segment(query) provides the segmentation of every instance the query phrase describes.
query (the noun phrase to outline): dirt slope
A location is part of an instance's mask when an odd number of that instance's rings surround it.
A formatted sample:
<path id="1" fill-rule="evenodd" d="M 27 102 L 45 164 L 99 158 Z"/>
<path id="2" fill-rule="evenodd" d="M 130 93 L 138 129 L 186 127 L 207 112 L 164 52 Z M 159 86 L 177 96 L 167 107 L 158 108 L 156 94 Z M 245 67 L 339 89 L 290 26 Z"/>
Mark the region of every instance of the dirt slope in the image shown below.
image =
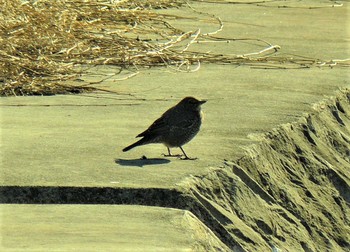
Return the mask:
<path id="1" fill-rule="evenodd" d="M 225 167 L 216 169 L 204 176 L 190 179 L 182 184 L 183 190 L 194 198 L 203 209 L 198 215 L 208 214 L 203 219 L 210 219 L 207 223 L 225 239 L 227 244 L 235 245 L 249 251 L 268 251 L 276 247 L 284 251 L 347 251 L 350 246 L 350 211 L 349 207 L 350 191 L 350 91 L 346 89 L 336 97 L 318 104 L 314 107 L 314 111 L 306 115 L 297 122 L 283 125 L 266 134 L 259 144 L 252 146 L 242 158 L 236 161 L 227 161 Z"/>

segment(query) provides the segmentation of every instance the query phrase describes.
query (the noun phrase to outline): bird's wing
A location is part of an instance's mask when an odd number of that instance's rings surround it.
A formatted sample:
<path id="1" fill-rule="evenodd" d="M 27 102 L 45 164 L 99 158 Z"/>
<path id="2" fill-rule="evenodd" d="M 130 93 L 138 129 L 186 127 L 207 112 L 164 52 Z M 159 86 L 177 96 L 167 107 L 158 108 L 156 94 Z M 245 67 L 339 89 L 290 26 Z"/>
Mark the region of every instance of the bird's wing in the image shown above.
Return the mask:
<path id="1" fill-rule="evenodd" d="M 148 136 L 155 134 L 161 134 L 168 131 L 169 129 L 169 125 L 164 118 L 164 116 L 162 116 L 154 122 L 153 123 L 148 129 L 138 135 L 137 136 L 137 137 L 141 137 Z"/>
<path id="2" fill-rule="evenodd" d="M 196 122 L 195 120 L 183 119 L 181 120 L 179 120 L 175 123 L 174 123 L 172 127 L 177 129 L 178 128 L 183 129 L 187 129 L 193 127 L 193 126 Z"/>

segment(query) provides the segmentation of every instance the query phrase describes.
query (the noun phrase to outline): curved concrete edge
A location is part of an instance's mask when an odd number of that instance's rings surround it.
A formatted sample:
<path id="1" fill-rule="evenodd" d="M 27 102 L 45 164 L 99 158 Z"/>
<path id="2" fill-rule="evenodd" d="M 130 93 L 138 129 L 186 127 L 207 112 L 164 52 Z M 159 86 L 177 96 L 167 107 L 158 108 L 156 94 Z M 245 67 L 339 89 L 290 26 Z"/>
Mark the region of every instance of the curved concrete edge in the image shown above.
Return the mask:
<path id="1" fill-rule="evenodd" d="M 211 219 L 211 212 L 201 206 L 200 202 L 197 202 L 194 198 L 189 195 L 184 194 L 181 190 L 170 189 L 148 188 L 139 189 L 131 188 L 114 188 L 82 187 L 47 187 L 25 186 L 2 186 L 0 189 L 0 203 L 5 204 L 101 204 L 135 205 L 154 206 L 169 208 L 174 208 L 188 210 L 192 212 L 216 235 L 223 241 L 225 241 L 226 245 L 235 251 L 244 251 L 240 244 L 235 242 L 230 235 L 222 226 L 220 222 L 216 219 Z"/>

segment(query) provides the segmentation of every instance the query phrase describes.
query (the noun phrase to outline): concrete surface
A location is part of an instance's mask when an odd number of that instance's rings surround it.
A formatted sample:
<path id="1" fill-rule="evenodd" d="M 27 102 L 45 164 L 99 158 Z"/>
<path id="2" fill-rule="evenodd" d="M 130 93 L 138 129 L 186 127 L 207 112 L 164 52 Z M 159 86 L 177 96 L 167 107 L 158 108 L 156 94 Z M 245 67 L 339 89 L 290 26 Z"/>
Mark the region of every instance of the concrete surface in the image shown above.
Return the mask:
<path id="1" fill-rule="evenodd" d="M 218 250 L 228 251 L 226 246 L 190 212 L 169 208 L 143 207 L 106 205 L 0 205 L 2 220 L 0 224 L 1 234 L 1 251 L 36 251 L 115 251 L 116 247 L 118 251 L 171 251 Z"/>
<path id="2" fill-rule="evenodd" d="M 262 134 L 282 124 L 296 121 L 302 117 L 304 112 L 310 112 L 313 104 L 336 94 L 339 87 L 349 87 L 349 68 L 319 68 L 279 70 L 267 70 L 225 65 L 202 65 L 200 71 L 186 74 L 160 69 L 143 71 L 135 77 L 124 81 L 115 81 L 111 78 L 100 85 L 121 94 L 89 94 L 74 96 L 34 97 L 1 97 L 1 145 L 2 167 L 0 182 L 2 186 L 24 186 L 29 188 L 37 186 L 110 187 L 125 189 L 147 189 L 157 188 L 182 190 L 185 184 L 199 193 L 208 190 L 212 193 L 221 180 L 204 180 L 201 191 L 199 182 L 214 170 L 226 167 L 226 160 L 236 160 L 246 155 L 246 150 L 251 150 L 251 144 L 261 143 Z M 179 242 L 185 250 L 192 248 L 195 241 L 190 240 L 183 226 L 171 225 L 173 219 L 182 219 L 183 211 L 169 212 L 165 209 L 154 211 L 147 207 L 83 206 L 2 205 L 2 246 L 14 252 L 18 247 L 24 251 L 38 251 L 55 248 L 60 241 L 71 239 L 70 247 L 60 247 L 57 251 L 69 251 L 78 244 L 84 247 L 86 237 L 98 238 L 98 242 L 85 244 L 107 249 L 120 248 L 131 251 L 136 243 L 151 249 L 164 248 L 156 239 L 157 235 L 147 237 L 148 241 L 144 243 L 136 236 L 146 228 L 160 235 L 166 231 L 170 232 L 165 244 L 170 248 Z M 350 5 L 346 1 L 343 7 L 312 9 L 288 8 L 270 8 L 251 5 L 221 5 L 199 4 L 194 7 L 220 15 L 226 24 L 222 36 L 235 37 L 254 37 L 268 40 L 282 47 L 281 54 L 294 54 L 325 59 L 349 58 L 349 33 L 345 24 Z M 209 193 L 201 199 L 202 209 L 191 206 L 183 207 L 190 209 L 227 245 L 232 248 L 236 241 L 249 252 L 257 248 L 272 249 L 271 241 L 292 251 L 299 238 L 292 236 L 299 232 L 306 235 L 300 246 L 317 252 L 316 244 L 304 245 L 309 238 L 311 244 L 313 236 L 307 233 L 307 224 L 301 225 L 304 208 L 300 207 L 295 212 L 282 204 L 271 207 L 247 187 L 246 192 L 253 195 L 262 212 L 261 218 L 268 215 L 268 220 L 254 219 L 254 224 L 249 224 L 249 209 L 237 210 L 233 199 L 220 201 Z M 199 158 L 193 162 L 161 157 L 166 150 L 162 145 L 147 145 L 123 154 L 121 149 L 134 141 L 136 135 L 144 130 L 167 109 L 189 94 L 208 101 L 203 107 L 205 115 L 202 130 L 194 140 L 184 147 L 188 155 Z M 235 53 L 250 52 L 255 45 L 243 43 L 214 44 L 211 50 Z M 32 227 L 37 233 L 50 228 L 52 232 L 47 234 L 49 243 L 33 232 L 34 247 L 30 247 L 28 240 L 11 238 L 11 234 L 22 229 L 23 235 L 30 234 Z M 265 208 L 284 216 L 295 223 L 295 229 L 275 225 L 276 214 L 264 215 Z M 123 228 L 129 232 L 125 239 L 112 232 L 115 223 L 121 219 L 125 221 Z M 97 73 L 110 73 L 115 70 L 110 67 L 96 68 Z M 91 227 L 90 221 L 96 215 L 102 218 L 92 225 L 91 234 L 84 231 Z M 164 219 L 155 228 L 153 220 L 161 213 Z M 265 236 L 261 234 L 270 230 L 264 223 L 273 223 L 276 228 Z M 345 208 L 342 222 L 348 221 L 348 205 L 341 203 Z M 196 28 L 199 22 L 182 23 L 183 27 Z M 136 213 L 134 219 L 124 215 L 128 211 Z M 106 241 L 98 230 L 110 233 Z M 41 225 L 31 225 L 40 219 L 48 220 Z M 202 30 L 212 30 L 215 26 L 203 25 Z M 332 239 L 333 248 L 342 248 L 341 241 L 337 246 Z M 314 232 L 322 232 L 322 225 L 318 225 Z M 148 157 L 146 161 L 138 160 L 144 155 Z M 263 189 L 263 182 L 254 177 Z M 346 238 L 339 231 L 340 241 Z M 67 222 L 62 224 L 60 218 L 65 217 Z M 223 194 L 225 199 L 234 194 Z M 287 241 L 278 240 L 285 235 Z M 199 183 L 193 185 L 192 177 Z M 110 244 L 115 238 L 118 244 Z M 320 4 L 317 0 L 309 4 Z M 104 213 L 111 218 L 106 220 Z M 236 190 L 242 191 L 243 185 Z M 340 230 L 347 231 L 342 225 Z M 201 247 L 197 251 L 206 251 Z M 84 76 L 89 80 L 92 76 Z M 74 225 L 77 220 L 80 224 Z"/>
<path id="3" fill-rule="evenodd" d="M 347 83 L 347 73 L 345 69 L 319 69 L 276 71 L 255 70 L 225 66 L 203 66 L 202 71 L 191 74 L 169 74 L 162 72 L 148 72 L 137 78 L 121 82 L 117 88 L 131 93 L 148 88 L 151 92 L 142 92 L 136 96 L 146 100 L 137 100 L 131 97 L 114 95 L 70 96 L 42 97 L 16 97 L 2 98 L 2 126 L 3 174 L 0 184 L 7 185 L 113 186 L 122 187 L 172 187 L 191 174 L 196 175 L 205 173 L 207 168 L 222 165 L 224 159 L 235 159 L 243 155 L 245 147 L 256 142 L 257 135 L 282 123 L 294 121 L 315 102 L 324 98 L 324 95 L 333 95 L 341 83 Z M 140 147 L 126 153 L 121 152 L 122 148 L 135 141 L 135 136 L 144 130 L 168 108 L 186 95 L 190 95 L 209 100 L 203 107 L 204 119 L 202 130 L 194 140 L 183 147 L 189 156 L 199 157 L 194 161 L 185 161 L 161 157 L 167 150 L 163 145 L 150 145 Z M 155 162 L 135 162 L 144 155 L 148 158 L 163 159 Z M 176 84 L 178 87 L 174 94 L 168 95 Z M 220 76 L 226 77 L 219 81 Z M 309 78 L 308 84 L 304 82 Z"/>

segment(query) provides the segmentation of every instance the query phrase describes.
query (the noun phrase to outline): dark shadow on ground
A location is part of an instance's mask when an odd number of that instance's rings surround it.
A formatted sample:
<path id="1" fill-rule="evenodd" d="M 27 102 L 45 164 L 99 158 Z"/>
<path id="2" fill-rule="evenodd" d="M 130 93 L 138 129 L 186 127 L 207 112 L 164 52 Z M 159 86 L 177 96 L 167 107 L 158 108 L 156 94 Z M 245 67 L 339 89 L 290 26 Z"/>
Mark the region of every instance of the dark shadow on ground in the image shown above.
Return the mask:
<path id="1" fill-rule="evenodd" d="M 122 166 L 131 166 L 142 167 L 146 165 L 157 165 L 169 163 L 170 161 L 169 159 L 159 158 L 151 158 L 149 159 L 144 157 L 140 159 L 115 159 L 115 163 L 116 163 Z"/>
<path id="2" fill-rule="evenodd" d="M 124 204 L 157 206 L 177 208 L 184 208 L 184 204 L 188 199 L 185 200 L 181 193 L 174 189 L 148 188 L 131 188 L 97 187 L 77 187 L 45 186 L 0 186 L 0 204 Z"/>

